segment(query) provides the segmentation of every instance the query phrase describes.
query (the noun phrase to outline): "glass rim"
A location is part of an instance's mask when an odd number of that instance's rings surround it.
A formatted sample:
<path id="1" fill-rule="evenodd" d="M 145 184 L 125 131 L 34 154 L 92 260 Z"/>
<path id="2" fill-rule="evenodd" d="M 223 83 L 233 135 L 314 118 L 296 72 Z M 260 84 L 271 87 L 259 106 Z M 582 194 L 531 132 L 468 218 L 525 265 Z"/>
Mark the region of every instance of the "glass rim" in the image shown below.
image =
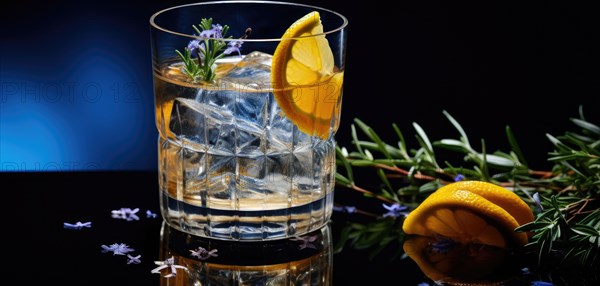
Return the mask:
<path id="1" fill-rule="evenodd" d="M 158 30 L 175 35 L 186 37 L 193 39 L 207 39 L 204 37 L 196 36 L 196 35 L 177 32 L 161 27 L 155 22 L 155 18 L 168 11 L 193 6 L 221 4 L 234 4 L 238 3 L 255 4 L 272 4 L 293 6 L 317 9 L 323 11 L 333 14 L 338 17 L 344 22 L 338 27 L 318 34 L 289 38 L 284 39 L 289 40 L 307 38 L 331 34 L 341 31 L 348 26 L 348 21 L 346 17 L 340 13 L 329 9 L 317 6 L 305 4 L 280 1 L 248 0 L 238 0 L 234 1 L 213 1 L 193 3 L 175 6 L 163 9 L 153 14 L 150 18 L 150 23 L 152 27 Z M 277 42 L 282 40 L 282 38 L 269 38 L 261 39 L 257 38 L 243 39 L 229 38 L 231 39 L 219 39 L 226 42 L 232 41 L 253 42 Z"/>

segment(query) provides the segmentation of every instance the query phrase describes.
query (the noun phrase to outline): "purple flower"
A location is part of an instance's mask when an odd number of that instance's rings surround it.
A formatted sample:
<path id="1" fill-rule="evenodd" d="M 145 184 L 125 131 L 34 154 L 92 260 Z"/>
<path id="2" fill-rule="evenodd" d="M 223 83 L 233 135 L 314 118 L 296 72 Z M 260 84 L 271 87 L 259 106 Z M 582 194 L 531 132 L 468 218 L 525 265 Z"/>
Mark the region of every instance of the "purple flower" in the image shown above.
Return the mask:
<path id="1" fill-rule="evenodd" d="M 87 228 L 91 228 L 91 222 L 87 222 L 83 223 L 79 221 L 74 224 L 69 223 L 65 222 L 64 221 L 63 226 L 66 230 L 67 229 L 79 230 L 85 227 Z"/>
<path id="2" fill-rule="evenodd" d="M 141 262 L 140 257 L 141 259 L 141 255 L 135 256 L 135 257 L 128 254 L 127 253 L 128 261 L 127 259 L 127 264 L 140 264 Z"/>
<path id="3" fill-rule="evenodd" d="M 389 211 L 382 216 L 384 217 L 392 217 L 397 218 L 399 217 L 408 215 L 409 212 L 407 211 L 408 207 L 399 205 L 398 203 L 395 203 L 389 206 L 383 203 L 383 207 Z"/>
<path id="4" fill-rule="evenodd" d="M 192 57 L 199 57 L 204 60 L 205 47 L 204 43 L 197 39 L 193 39 L 195 40 L 191 40 L 188 44 L 187 49 L 190 53 Z"/>
<path id="5" fill-rule="evenodd" d="M 159 266 L 150 271 L 153 273 L 160 274 L 160 271 L 166 268 L 170 270 L 169 274 L 168 274 L 163 277 L 167 278 L 176 276 L 177 272 L 177 269 L 183 269 L 187 271 L 187 267 L 175 264 L 174 260 L 174 256 L 169 258 L 163 261 L 155 261 L 154 263 Z"/>
<path id="6" fill-rule="evenodd" d="M 128 208 L 122 208 L 119 210 L 111 210 L 112 218 L 119 219 L 123 219 L 129 221 L 135 220 L 139 220 L 139 218 L 136 213 L 139 211 L 139 208 L 132 209 Z"/>
<path id="7" fill-rule="evenodd" d="M 243 43 L 243 41 L 235 40 L 229 42 L 228 45 L 227 49 L 224 50 L 223 53 L 224 54 L 228 55 L 234 52 L 237 52 L 240 57 L 241 55 L 240 49 Z"/>
<path id="8" fill-rule="evenodd" d="M 459 173 L 460 174 L 458 174 L 453 178 L 455 182 L 461 181 L 465 180 L 465 176 Z"/>
<path id="9" fill-rule="evenodd" d="M 108 246 L 104 245 L 100 246 L 102 247 L 102 253 L 110 252 L 112 251 L 114 256 L 115 255 L 124 255 L 130 252 L 131 252 L 135 251 L 127 245 L 123 243 L 117 244 L 119 243 L 115 243 Z"/>
<path id="10" fill-rule="evenodd" d="M 301 243 L 301 245 L 299 245 L 299 250 L 305 249 L 306 248 L 310 248 L 317 249 L 317 248 L 312 242 L 316 241 L 317 237 L 317 235 L 312 235 L 314 236 L 308 236 L 302 237 L 296 236 L 293 238 L 289 240 L 294 241 L 300 241 Z"/>
<path id="11" fill-rule="evenodd" d="M 216 249 L 214 249 L 209 251 L 203 248 L 203 247 L 199 247 L 195 250 L 188 250 L 191 252 L 191 256 L 197 257 L 197 258 L 201 260 L 205 260 L 211 257 L 218 257 L 218 254 L 215 254 L 219 251 Z"/>
<path id="12" fill-rule="evenodd" d="M 147 210 L 146 213 L 146 217 L 149 218 L 156 218 L 157 216 L 157 214 L 152 212 L 153 211 Z"/>
<path id="13" fill-rule="evenodd" d="M 222 34 L 223 28 L 220 24 L 212 24 L 212 29 L 202 31 L 199 36 L 201 37 L 208 38 L 215 38 L 219 39 L 223 38 Z"/>

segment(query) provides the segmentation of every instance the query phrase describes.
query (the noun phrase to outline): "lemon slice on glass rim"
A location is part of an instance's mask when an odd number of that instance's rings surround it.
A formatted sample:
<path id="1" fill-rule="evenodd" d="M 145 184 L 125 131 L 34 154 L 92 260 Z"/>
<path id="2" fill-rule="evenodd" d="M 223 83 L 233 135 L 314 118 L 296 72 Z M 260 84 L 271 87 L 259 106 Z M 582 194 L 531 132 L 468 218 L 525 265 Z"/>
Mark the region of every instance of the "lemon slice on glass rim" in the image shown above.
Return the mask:
<path id="1" fill-rule="evenodd" d="M 324 35 L 319 13 L 315 11 L 306 15 L 295 22 L 285 32 L 273 55 L 271 70 L 271 78 L 274 96 L 283 113 L 302 131 L 310 135 L 314 135 L 325 139 L 338 129 L 341 103 L 343 76 L 343 72 L 338 71 L 334 63 L 334 56 L 327 40 Z"/>

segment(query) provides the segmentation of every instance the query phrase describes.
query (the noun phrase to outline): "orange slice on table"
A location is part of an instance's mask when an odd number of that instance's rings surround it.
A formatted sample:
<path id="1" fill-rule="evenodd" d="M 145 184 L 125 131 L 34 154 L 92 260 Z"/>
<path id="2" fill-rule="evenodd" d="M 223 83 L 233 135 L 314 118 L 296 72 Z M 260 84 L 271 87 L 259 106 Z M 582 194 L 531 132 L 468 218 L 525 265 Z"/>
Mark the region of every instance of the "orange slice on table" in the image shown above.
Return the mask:
<path id="1" fill-rule="evenodd" d="M 475 244 L 488 245 L 503 248 L 510 246 L 522 246 L 528 242 L 528 235 L 524 233 L 518 233 L 513 230 L 523 224 L 533 221 L 534 217 L 530 208 L 518 195 L 504 188 L 494 184 L 478 181 L 461 181 L 443 186 L 432 194 L 407 216 L 403 224 L 403 229 L 406 234 L 412 234 L 430 237 L 444 237 L 464 245 Z"/>
<path id="2" fill-rule="evenodd" d="M 343 78 L 343 72 L 338 71 L 334 64 L 334 57 L 328 42 L 324 35 L 319 13 L 311 12 L 298 20 L 290 26 L 284 34 L 274 53 L 272 60 L 271 77 L 274 97 L 284 114 L 303 132 L 326 139 L 332 130 L 335 132 L 339 124 L 339 119 Z"/>

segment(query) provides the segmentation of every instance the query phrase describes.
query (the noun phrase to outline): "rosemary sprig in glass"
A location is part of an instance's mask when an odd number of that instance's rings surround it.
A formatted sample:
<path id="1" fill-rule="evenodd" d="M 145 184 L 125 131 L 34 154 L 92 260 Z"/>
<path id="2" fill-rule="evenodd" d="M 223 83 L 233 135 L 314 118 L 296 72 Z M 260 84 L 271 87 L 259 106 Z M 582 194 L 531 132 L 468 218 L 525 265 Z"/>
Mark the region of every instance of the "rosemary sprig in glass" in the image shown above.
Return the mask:
<path id="1" fill-rule="evenodd" d="M 492 182 L 513 191 L 532 207 L 536 216 L 534 221 L 515 229 L 520 232 L 534 232 L 533 237 L 524 249 L 537 255 L 539 267 L 559 266 L 596 267 L 600 264 L 600 204 L 598 199 L 600 192 L 600 127 L 586 120 L 581 107 L 578 117 L 570 120 L 579 130 L 567 132 L 560 136 L 546 135 L 556 149 L 549 153 L 548 160 L 554 164 L 551 171 L 532 170 L 528 165 L 524 155 L 510 127 L 506 127 L 506 136 L 511 147 L 510 152 L 496 151 L 490 154 L 483 139 L 480 150 L 475 149 L 460 124 L 447 112 L 442 112 L 458 133 L 458 138 L 450 138 L 432 141 L 418 123 L 413 123 L 418 144 L 417 148 L 409 148 L 404 136 L 396 124 L 391 125 L 398 138 L 397 144 L 393 145 L 383 142 L 375 131 L 357 118 L 351 128 L 353 151 L 338 147 L 336 182 L 339 186 L 355 190 L 368 197 L 382 201 L 388 212 L 369 223 L 349 223 L 343 230 L 336 248 L 339 252 L 347 243 L 356 248 L 372 248 L 374 256 L 393 241 L 401 243 L 406 238 L 401 228 L 405 215 L 438 188 L 457 179 L 478 180 Z M 381 181 L 379 190 L 369 190 L 358 185 L 354 175 L 357 168 L 372 168 Z M 437 154 L 439 150 L 463 155 L 464 160 L 460 162 L 445 161 Z M 403 212 L 389 213 L 390 205 L 403 208 Z M 400 248 L 397 254 L 403 254 Z"/>
<path id="2" fill-rule="evenodd" d="M 240 49 L 243 43 L 241 40 L 246 38 L 251 34 L 251 29 L 247 28 L 244 35 L 238 40 L 231 40 L 225 41 L 225 39 L 232 39 L 232 37 L 227 35 L 229 29 L 228 25 L 213 24 L 213 18 L 202 18 L 199 26 L 191 25 L 199 38 L 191 40 L 184 49 L 183 53 L 178 50 L 175 51 L 183 63 L 182 71 L 189 77 L 192 82 L 201 82 L 210 83 L 214 81 L 216 76 L 216 62 L 221 58 L 234 52 L 241 56 Z"/>

